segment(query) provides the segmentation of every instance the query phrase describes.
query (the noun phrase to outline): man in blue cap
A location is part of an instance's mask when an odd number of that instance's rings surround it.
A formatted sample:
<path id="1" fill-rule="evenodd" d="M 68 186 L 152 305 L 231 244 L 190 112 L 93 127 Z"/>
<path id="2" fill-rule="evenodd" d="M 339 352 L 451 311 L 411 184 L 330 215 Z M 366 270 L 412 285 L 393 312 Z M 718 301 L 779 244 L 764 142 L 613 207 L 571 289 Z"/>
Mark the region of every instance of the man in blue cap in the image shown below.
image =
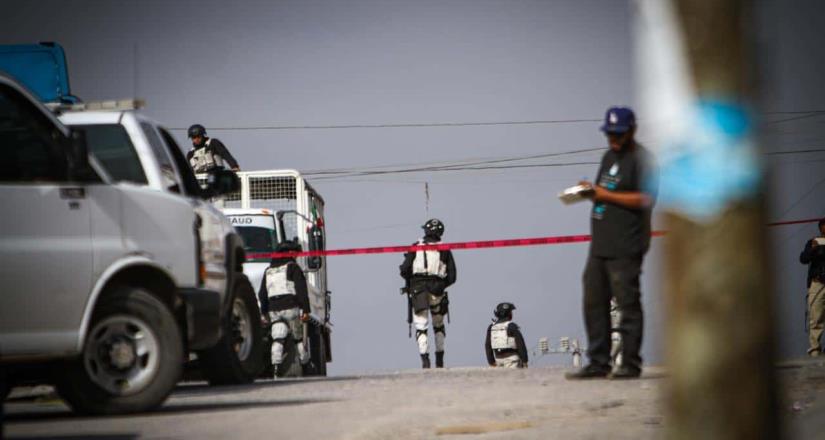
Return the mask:
<path id="1" fill-rule="evenodd" d="M 584 194 L 592 200 L 591 225 L 592 242 L 583 278 L 585 324 L 587 332 L 589 365 L 565 375 L 569 379 L 609 378 L 614 379 L 638 378 L 641 373 L 640 349 L 642 340 L 643 318 L 640 296 L 640 277 L 643 257 L 649 247 L 650 237 L 650 214 L 655 198 L 645 184 L 650 176 L 650 154 L 634 138 L 636 127 L 635 114 L 628 107 L 612 107 L 607 110 L 602 131 L 606 134 L 609 146 L 603 157 L 594 184 L 587 181 L 578 182 L 591 190 Z M 621 364 L 611 366 L 611 332 L 610 299 L 615 298 L 621 317 L 619 327 L 622 337 L 622 349 Z"/>

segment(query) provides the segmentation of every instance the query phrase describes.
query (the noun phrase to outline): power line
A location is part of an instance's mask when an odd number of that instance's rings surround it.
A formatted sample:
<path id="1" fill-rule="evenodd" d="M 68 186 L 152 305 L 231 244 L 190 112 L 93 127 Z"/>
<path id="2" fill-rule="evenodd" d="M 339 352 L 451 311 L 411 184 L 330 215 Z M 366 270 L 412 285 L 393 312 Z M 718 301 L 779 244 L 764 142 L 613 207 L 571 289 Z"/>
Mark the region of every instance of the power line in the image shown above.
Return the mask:
<path id="1" fill-rule="evenodd" d="M 825 114 L 825 112 L 821 111 L 813 111 L 808 113 L 784 119 L 773 121 L 766 122 L 766 125 L 771 125 L 800 120 L 807 119 L 820 116 Z"/>
<path id="2" fill-rule="evenodd" d="M 378 175 L 399 174 L 423 172 L 443 172 L 466 171 L 501 170 L 510 169 L 533 168 L 567 167 L 570 166 L 597 165 L 601 163 L 593 160 L 586 162 L 549 163 L 543 164 L 508 165 L 488 166 L 453 167 L 449 168 L 416 169 L 396 170 L 378 171 L 363 173 L 340 176 L 324 176 L 312 179 L 316 181 L 321 180 L 342 179 L 350 177 L 375 176 Z"/>
<path id="3" fill-rule="evenodd" d="M 375 124 L 353 124 L 331 125 L 299 125 L 247 126 L 225 127 L 210 127 L 209 131 L 242 130 L 246 131 L 253 130 L 292 130 L 315 129 L 325 130 L 328 129 L 359 129 L 382 128 L 414 128 L 437 127 L 456 127 L 479 126 L 522 125 L 538 125 L 595 122 L 601 122 L 603 119 L 567 119 L 565 120 L 544 120 L 510 121 L 470 122 L 443 122 L 421 123 L 397 123 Z M 178 130 L 185 131 L 187 128 L 176 127 L 169 130 Z"/>
<path id="4" fill-rule="evenodd" d="M 392 123 L 368 124 L 331 124 L 309 125 L 274 125 L 210 127 L 209 130 L 218 131 L 226 131 L 233 130 L 246 131 L 269 130 L 302 130 L 353 129 L 390 128 L 417 128 L 440 127 L 458 127 L 524 125 L 536 125 L 559 124 L 594 122 L 603 122 L 602 118 L 596 119 L 557 119 L 553 120 L 495 121 L 475 122 L 477 121 L 456 122 Z M 825 110 L 808 110 L 806 111 L 771 111 L 761 113 L 765 115 L 810 115 L 805 117 L 810 117 L 825 113 Z M 179 127 L 168 128 L 174 131 L 185 131 L 189 128 Z M 771 122 L 776 123 L 785 122 L 785 120 Z M 797 118 L 789 118 L 793 120 Z"/>
<path id="5" fill-rule="evenodd" d="M 800 150 L 776 151 L 769 152 L 763 153 L 768 156 L 776 155 L 797 154 L 812 153 L 825 152 L 825 148 L 816 148 L 812 149 Z"/>
<path id="6" fill-rule="evenodd" d="M 317 176 L 312 180 L 332 180 L 397 174 L 469 171 L 502 170 L 538 168 L 571 167 L 571 166 L 598 165 L 599 161 L 588 161 L 553 163 L 523 164 L 496 165 L 503 163 L 561 156 L 588 152 L 601 151 L 605 147 L 598 147 L 555 153 L 494 159 L 446 165 L 432 165 L 395 169 L 379 169 L 383 167 L 376 167 L 365 169 L 332 170 L 328 171 L 320 170 L 301 173 L 307 176 Z M 814 149 L 807 149 L 784 151 L 776 151 L 763 153 L 768 156 L 814 153 L 825 152 L 825 148 L 816 148 Z"/>
<path id="7" fill-rule="evenodd" d="M 308 170 L 301 173 L 307 176 L 347 175 L 358 176 L 376 174 L 384 174 L 388 172 L 401 171 L 410 172 L 417 171 L 421 172 L 441 170 L 458 169 L 455 167 L 463 167 L 520 161 L 554 157 L 599 151 L 604 150 L 604 147 L 593 147 L 589 148 L 567 151 L 534 155 L 505 157 L 501 158 L 479 159 L 467 159 L 456 161 L 425 164 L 397 165 L 390 165 L 365 168 L 336 169 L 324 170 Z M 385 168 L 403 167 L 407 167 L 399 170 L 385 170 Z"/>

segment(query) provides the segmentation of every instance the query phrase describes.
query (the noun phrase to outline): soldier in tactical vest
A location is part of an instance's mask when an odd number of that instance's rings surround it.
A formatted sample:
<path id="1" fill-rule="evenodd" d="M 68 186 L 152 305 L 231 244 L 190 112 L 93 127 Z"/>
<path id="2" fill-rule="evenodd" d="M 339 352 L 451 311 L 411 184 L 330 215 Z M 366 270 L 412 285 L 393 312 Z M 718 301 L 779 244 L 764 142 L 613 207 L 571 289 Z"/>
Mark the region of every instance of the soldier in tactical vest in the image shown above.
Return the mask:
<path id="1" fill-rule="evenodd" d="M 430 368 L 428 329 L 429 324 L 428 313 L 432 318 L 433 332 L 435 340 L 436 368 L 444 368 L 444 344 L 446 333 L 443 319 L 448 313 L 448 298 L 445 289 L 456 281 L 456 269 L 452 254 L 449 250 L 442 251 L 434 250 L 420 250 L 406 253 L 404 261 L 400 267 L 401 277 L 408 281 L 410 304 L 414 312 L 413 320 L 416 330 L 416 338 L 422 362 L 422 368 Z M 440 243 L 444 230 L 444 225 L 439 219 L 429 219 L 423 227 L 425 236 L 415 244 L 420 245 Z"/>
<path id="2" fill-rule="evenodd" d="M 258 294 L 262 315 L 267 317 L 272 324 L 271 329 L 272 344 L 271 351 L 271 361 L 276 373 L 284 357 L 284 346 L 287 337 L 292 337 L 295 342 L 300 363 L 306 365 L 310 359 L 303 342 L 303 323 L 309 319 L 310 309 L 306 279 L 301 268 L 292 257 L 272 258 L 269 268 L 265 272 Z M 291 242 L 279 243 L 275 252 L 296 252 L 301 250 L 300 245 Z"/>
<path id="3" fill-rule="evenodd" d="M 195 173 L 206 173 L 215 169 L 228 167 L 235 172 L 240 170 L 238 163 L 220 140 L 207 137 L 205 128 L 199 124 L 194 124 L 188 130 L 188 136 L 191 140 L 194 147 L 187 152 L 187 158 Z"/>
<path id="4" fill-rule="evenodd" d="M 488 326 L 486 335 L 485 348 L 488 364 L 493 367 L 516 368 L 528 368 L 528 352 L 519 328 L 512 320 L 512 312 L 516 307 L 511 303 L 499 303 L 494 312 L 495 318 L 492 323 Z"/>

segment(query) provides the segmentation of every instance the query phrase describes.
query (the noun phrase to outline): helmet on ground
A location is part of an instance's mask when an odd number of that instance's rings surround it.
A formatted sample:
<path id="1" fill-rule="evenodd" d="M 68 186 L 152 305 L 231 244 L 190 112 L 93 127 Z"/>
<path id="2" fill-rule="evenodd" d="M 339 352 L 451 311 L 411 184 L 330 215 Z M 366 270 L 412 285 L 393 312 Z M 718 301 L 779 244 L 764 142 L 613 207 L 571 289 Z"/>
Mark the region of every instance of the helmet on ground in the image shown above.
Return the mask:
<path id="1" fill-rule="evenodd" d="M 432 235 L 440 237 L 444 232 L 445 227 L 443 223 L 438 219 L 434 218 L 427 221 L 422 227 L 425 231 L 425 235 Z"/>
<path id="2" fill-rule="evenodd" d="M 205 127 L 199 124 L 193 124 L 195 125 L 191 125 L 188 129 L 188 137 L 191 138 L 198 136 L 205 137 L 206 135 L 206 131 Z"/>
<path id="3" fill-rule="evenodd" d="M 499 304 L 495 307 L 494 315 L 498 318 L 505 318 L 511 315 L 513 310 L 517 309 L 514 304 L 507 302 L 503 302 Z"/>

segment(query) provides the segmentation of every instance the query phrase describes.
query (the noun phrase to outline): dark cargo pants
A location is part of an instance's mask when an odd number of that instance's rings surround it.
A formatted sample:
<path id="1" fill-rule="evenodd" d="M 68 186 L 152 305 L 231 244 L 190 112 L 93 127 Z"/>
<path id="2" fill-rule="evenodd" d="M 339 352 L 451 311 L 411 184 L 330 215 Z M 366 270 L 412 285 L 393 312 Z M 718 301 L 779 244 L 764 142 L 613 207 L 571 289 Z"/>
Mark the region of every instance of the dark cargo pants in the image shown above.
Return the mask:
<path id="1" fill-rule="evenodd" d="M 608 366 L 610 362 L 611 330 L 610 307 L 611 297 L 615 297 L 621 316 L 619 327 L 622 337 L 622 361 L 625 366 L 640 369 L 642 361 L 640 354 L 643 326 L 643 315 L 640 297 L 640 280 L 642 257 L 612 259 L 589 256 L 583 277 L 584 291 L 584 311 L 585 323 L 588 339 L 588 355 L 590 362 L 596 366 Z"/>

